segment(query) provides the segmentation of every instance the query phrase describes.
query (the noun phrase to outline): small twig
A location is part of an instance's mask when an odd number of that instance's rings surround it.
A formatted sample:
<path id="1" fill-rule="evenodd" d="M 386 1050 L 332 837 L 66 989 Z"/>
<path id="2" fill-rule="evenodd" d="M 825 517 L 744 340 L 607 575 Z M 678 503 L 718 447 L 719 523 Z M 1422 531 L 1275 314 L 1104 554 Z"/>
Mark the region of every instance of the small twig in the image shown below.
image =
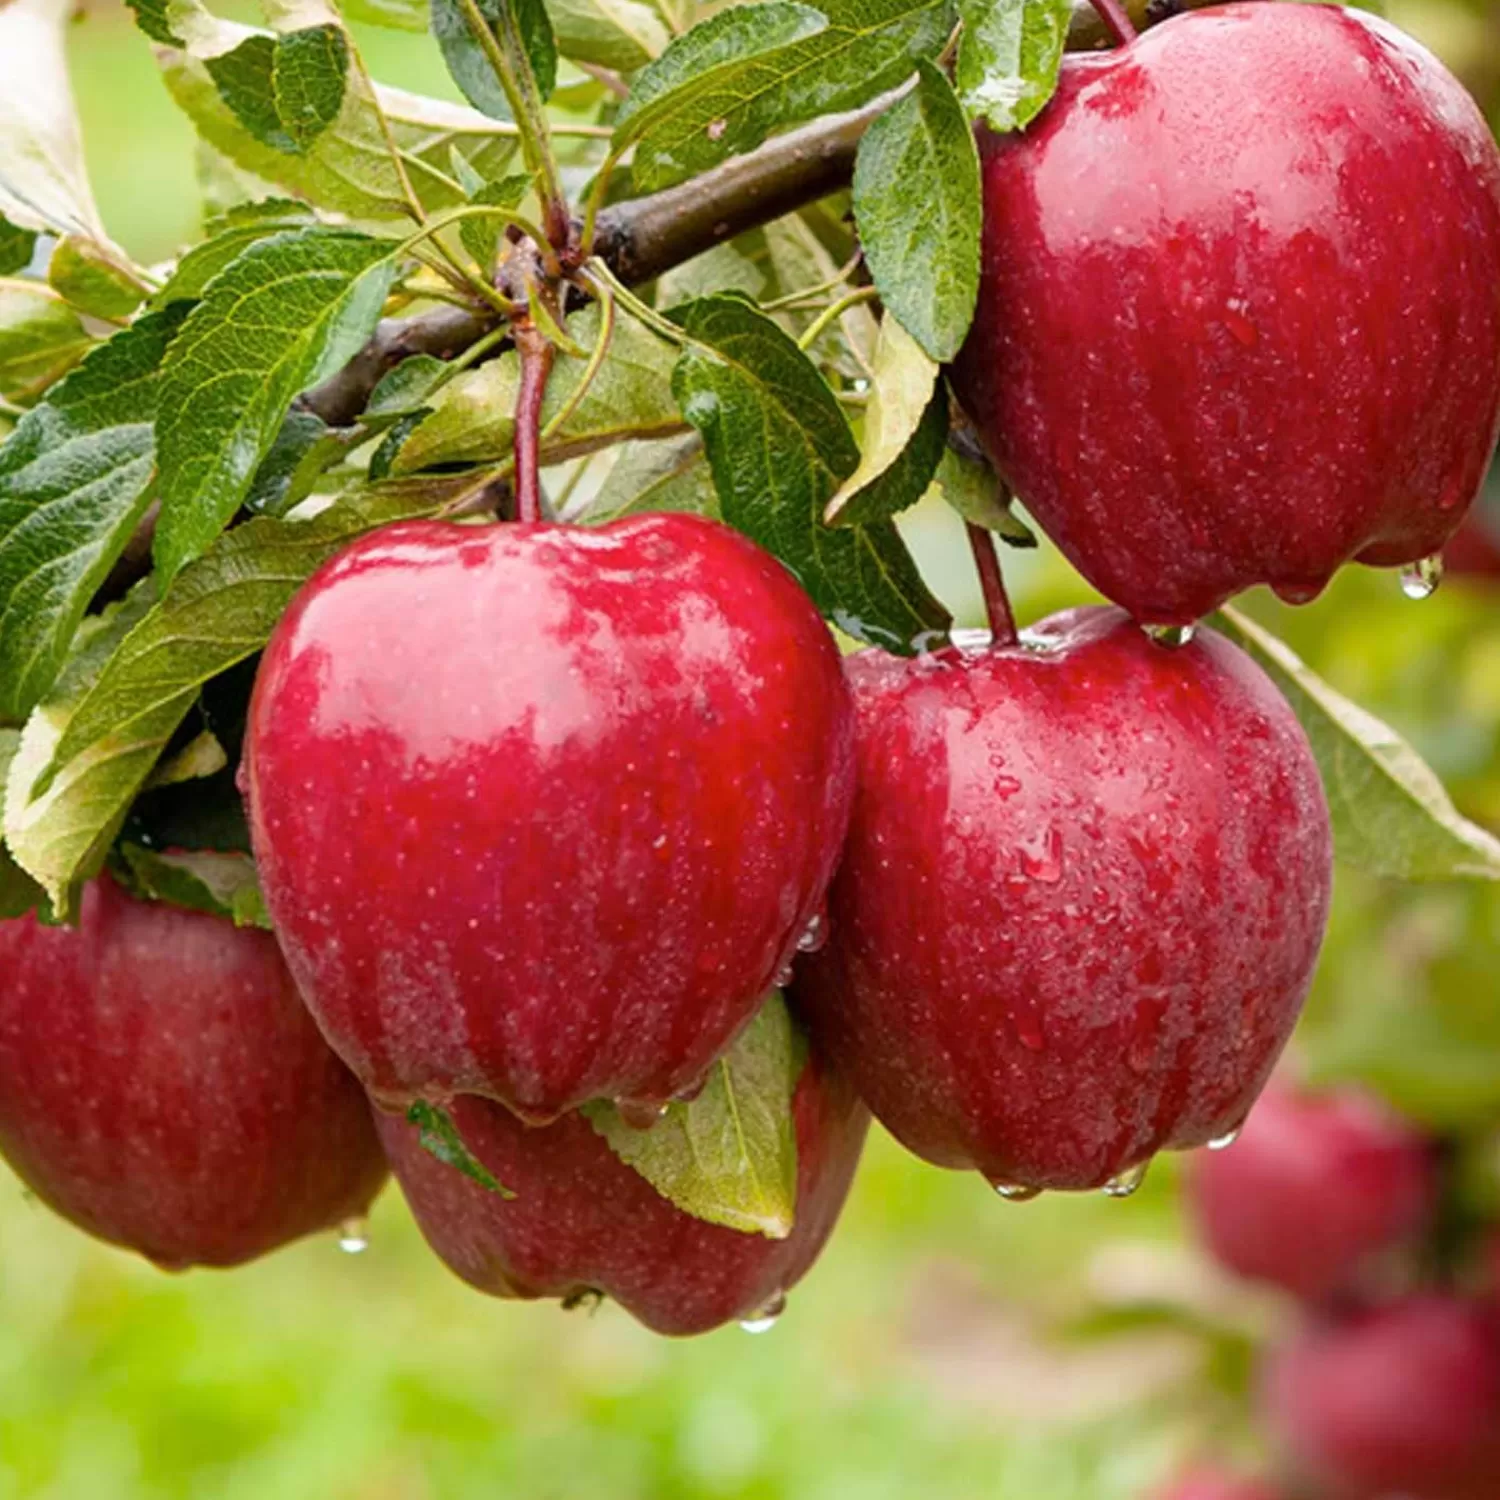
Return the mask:
<path id="1" fill-rule="evenodd" d="M 857 249 L 848 261 L 831 277 L 824 281 L 788 294 L 778 299 L 760 304 L 762 312 L 769 313 L 794 308 L 805 302 L 813 301 L 843 285 L 858 268 L 863 258 L 863 249 Z"/>
<path id="2" fill-rule="evenodd" d="M 594 347 L 578 380 L 562 406 L 541 431 L 542 442 L 564 428 L 585 397 L 603 365 L 613 334 L 615 322 L 615 297 L 607 287 L 599 286 L 600 327 Z"/>
<path id="3" fill-rule="evenodd" d="M 621 100 L 629 97 L 629 86 L 618 72 L 600 65 L 584 62 L 575 64 L 586 74 L 601 84 L 611 93 Z"/>
<path id="4" fill-rule="evenodd" d="M 1005 587 L 993 535 L 988 530 L 966 521 L 966 530 L 979 576 L 993 645 L 1002 647 L 1013 646 L 1018 642 L 1018 634 Z"/>
<path id="5" fill-rule="evenodd" d="M 873 286 L 858 288 L 833 302 L 820 313 L 808 327 L 798 341 L 800 349 L 808 351 L 828 327 L 854 307 L 876 299 L 879 294 Z"/>
<path id="6" fill-rule="evenodd" d="M 1117 46 L 1126 46 L 1137 38 L 1139 32 L 1120 0 L 1090 0 L 1093 6 L 1111 37 Z"/>
<path id="7" fill-rule="evenodd" d="M 542 519 L 540 475 L 540 415 L 548 380 L 555 357 L 555 348 L 532 323 L 526 322 L 515 326 L 514 338 L 520 359 L 520 377 L 516 403 L 514 433 L 516 520 L 522 523 L 535 523 Z"/>

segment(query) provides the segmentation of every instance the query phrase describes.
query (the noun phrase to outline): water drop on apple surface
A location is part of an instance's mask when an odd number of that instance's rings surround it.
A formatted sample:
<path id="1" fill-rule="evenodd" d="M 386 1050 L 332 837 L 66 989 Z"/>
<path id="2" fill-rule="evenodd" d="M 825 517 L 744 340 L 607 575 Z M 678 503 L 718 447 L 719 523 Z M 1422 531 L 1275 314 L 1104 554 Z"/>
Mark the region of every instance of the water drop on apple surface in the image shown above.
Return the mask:
<path id="1" fill-rule="evenodd" d="M 996 1194 L 1005 1201 L 1015 1203 L 1031 1201 L 1040 1196 L 1042 1189 L 1030 1185 L 992 1180 L 991 1185 Z"/>
<path id="2" fill-rule="evenodd" d="M 362 1217 L 352 1217 L 342 1222 L 338 1231 L 338 1245 L 340 1250 L 347 1254 L 354 1255 L 361 1254 L 369 1248 L 369 1234 L 367 1221 Z"/>
<path id="3" fill-rule="evenodd" d="M 1124 1170 L 1112 1177 L 1103 1187 L 1102 1191 L 1107 1197 L 1124 1199 L 1131 1196 L 1140 1188 L 1148 1173 L 1151 1164 L 1149 1159 Z"/>
<path id="4" fill-rule="evenodd" d="M 1421 600 L 1429 597 L 1437 590 L 1443 575 L 1443 564 L 1441 555 L 1435 553 L 1403 569 L 1400 575 L 1401 590 L 1408 599 Z"/>
<path id="5" fill-rule="evenodd" d="M 1213 1152 L 1225 1151 L 1236 1142 L 1241 1134 L 1242 1126 L 1237 1126 L 1223 1134 L 1208 1141 L 1206 1149 Z"/>
<path id="6" fill-rule="evenodd" d="M 752 1316 L 741 1321 L 740 1326 L 744 1332 L 756 1335 L 768 1332 L 774 1327 L 786 1309 L 786 1296 L 782 1293 L 777 1293 Z"/>
<path id="7" fill-rule="evenodd" d="M 1145 627 L 1146 634 L 1157 644 L 1170 649 L 1179 649 L 1191 643 L 1195 636 L 1196 626 L 1192 624 L 1185 625 L 1149 625 Z"/>

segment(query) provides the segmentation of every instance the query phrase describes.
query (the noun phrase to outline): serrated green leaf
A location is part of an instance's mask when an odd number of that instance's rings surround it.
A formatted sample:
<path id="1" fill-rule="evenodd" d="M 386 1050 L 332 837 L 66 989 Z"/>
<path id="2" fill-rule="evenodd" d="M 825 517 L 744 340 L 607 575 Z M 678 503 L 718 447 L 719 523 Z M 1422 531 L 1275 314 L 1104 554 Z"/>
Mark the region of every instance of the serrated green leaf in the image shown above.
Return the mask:
<path id="1" fill-rule="evenodd" d="M 153 771 L 147 782 L 147 790 L 154 790 L 209 778 L 225 770 L 228 765 L 227 753 L 216 735 L 206 730 L 192 738 L 188 743 L 161 760 Z"/>
<path id="2" fill-rule="evenodd" d="M 86 315 L 121 323 L 137 310 L 146 299 L 149 289 L 132 268 L 93 241 L 70 236 L 58 241 L 48 261 L 48 283 L 71 305 Z"/>
<path id="3" fill-rule="evenodd" d="M 0 920 L 8 920 L 21 916 L 34 909 L 45 900 L 44 891 L 12 859 L 6 846 L 0 841 Z M 11 765 L 19 748 L 21 731 L 14 729 L 0 729 L 0 830 L 4 825 L 5 792 Z"/>
<path id="4" fill-rule="evenodd" d="M 638 191 L 650 191 L 676 183 L 760 144 L 777 130 L 828 112 L 856 107 L 899 83 L 910 74 L 915 59 L 938 54 L 952 29 L 954 12 L 947 0 L 827 0 L 819 7 L 828 23 L 819 29 L 797 29 L 792 8 L 772 0 L 793 34 L 779 44 L 765 42 L 737 57 L 722 39 L 736 35 L 735 9 L 724 11 L 680 38 L 636 78 L 632 96 L 640 101 L 615 138 L 637 140 L 633 171 Z M 716 27 L 706 42 L 691 40 L 704 27 Z"/>
<path id="5" fill-rule="evenodd" d="M 248 36 L 232 50 L 206 60 L 205 66 L 222 99 L 240 123 L 260 142 L 282 152 L 294 152 L 296 148 L 291 136 L 283 129 L 276 107 L 273 71 L 278 39 L 271 35 L 257 34 Z"/>
<path id="6" fill-rule="evenodd" d="M 497 258 L 499 243 L 504 230 L 504 221 L 497 217 L 477 217 L 461 221 L 459 232 L 464 247 L 486 273 Z M 532 178 L 527 174 L 513 174 L 480 186 L 470 194 L 472 204 L 507 208 L 517 207 L 532 187 Z"/>
<path id="7" fill-rule="evenodd" d="M 126 841 L 118 850 L 129 884 L 137 895 L 231 920 L 238 927 L 256 927 L 271 931 L 272 925 L 263 899 L 253 858 L 244 854 L 209 851 L 188 851 L 165 854 Z"/>
<path id="8" fill-rule="evenodd" d="M 457 206 L 467 200 L 452 172 L 451 155 L 456 149 L 483 179 L 500 177 L 517 146 L 516 128 L 462 107 L 379 86 L 372 91 L 358 69 L 351 72 L 339 116 L 303 156 L 287 154 L 262 143 L 242 125 L 221 98 L 204 63 L 260 33 L 214 18 L 194 0 L 174 0 L 173 14 L 192 19 L 185 47 L 160 49 L 157 56 L 167 87 L 205 141 L 240 169 L 316 205 L 367 221 L 402 221 L 409 218 L 401 183 L 388 154 L 380 117 L 388 122 L 415 194 L 429 213 Z"/>
<path id="9" fill-rule="evenodd" d="M 698 1218 L 741 1232 L 784 1240 L 794 1228 L 797 1187 L 797 1144 L 790 1106 L 806 1059 L 805 1046 L 779 993 L 772 993 L 729 1052 L 712 1067 L 705 1087 L 692 1102 L 670 1104 L 663 1118 L 646 1131 L 627 1126 L 612 1103 L 602 1101 L 584 1106 L 583 1114 L 616 1154 L 678 1208 Z"/>
<path id="10" fill-rule="evenodd" d="M 64 235 L 75 234 L 103 243 L 108 243 L 89 185 L 66 63 L 65 35 L 75 9 L 70 0 L 15 0 L 0 7 L 0 215 L 14 228 Z"/>
<path id="11" fill-rule="evenodd" d="M 1256 659 L 1289 700 L 1309 738 L 1322 775 L 1333 824 L 1336 856 L 1343 862 L 1376 875 L 1412 881 L 1467 879 L 1500 880 L 1500 840 L 1459 815 L 1437 775 L 1394 730 L 1337 692 L 1308 668 L 1284 643 L 1236 609 L 1226 606 L 1214 618 L 1214 624 Z"/>
<path id="12" fill-rule="evenodd" d="M 823 507 L 859 463 L 858 447 L 832 392 L 803 352 L 773 321 L 736 296 L 702 298 L 673 313 L 692 340 L 673 371 L 672 388 L 685 418 L 702 433 L 725 520 L 770 550 L 790 568 L 824 614 L 850 636 L 898 652 L 912 652 L 946 630 L 951 618 L 926 588 L 900 537 L 889 522 L 831 530 L 822 524 Z"/>
<path id="13" fill-rule="evenodd" d="M 278 39 L 273 65 L 274 99 L 277 118 L 299 154 L 304 154 L 340 115 L 347 84 L 350 56 L 349 43 L 341 26 L 326 24 L 294 31 Z"/>
<path id="14" fill-rule="evenodd" d="M 127 7 L 133 12 L 137 25 L 143 33 L 156 42 L 166 45 L 182 45 L 181 40 L 174 34 L 170 17 L 171 0 L 126 0 Z"/>
<path id="15" fill-rule="evenodd" d="M 0 451 L 0 720 L 19 720 L 50 690 L 84 612 L 147 507 L 153 468 L 153 425 L 160 405 L 160 365 L 187 312 L 182 306 L 145 317 L 92 352 L 39 406 L 26 415 Z"/>
<path id="16" fill-rule="evenodd" d="M 64 300 L 41 283 L 28 280 L 0 279 L 0 395 L 11 401 L 28 402 L 40 396 L 82 358 L 94 341 L 75 312 Z"/>
<path id="17" fill-rule="evenodd" d="M 290 200 L 278 199 L 262 204 L 248 204 L 237 212 L 233 211 L 216 225 L 210 227 L 212 237 L 187 252 L 168 281 L 152 299 L 152 306 L 158 309 L 174 301 L 198 299 L 214 279 L 253 244 L 276 234 L 310 226 L 316 221 L 310 209 Z"/>
<path id="18" fill-rule="evenodd" d="M 963 29 L 956 65 L 956 86 L 967 115 L 1000 131 L 1020 129 L 1036 117 L 1055 91 L 1073 11 L 1071 0 L 958 0 Z"/>
<path id="19" fill-rule="evenodd" d="M 497 119 L 511 119 L 509 103 L 482 44 L 475 35 L 460 0 L 431 0 L 431 26 L 450 73 L 466 99 L 483 113 Z M 477 0 L 479 11 L 494 33 L 508 23 L 513 24 L 544 101 L 556 85 L 557 48 L 544 0 Z"/>
<path id="20" fill-rule="evenodd" d="M 978 295 L 982 212 L 979 160 L 972 132 L 947 78 L 924 61 L 915 89 L 892 105 L 869 128 L 859 146 L 853 184 L 854 210 L 868 266 L 885 305 L 936 362 L 954 358 L 969 328 Z"/>
<path id="21" fill-rule="evenodd" d="M 444 1109 L 418 1100 L 409 1107 L 406 1117 L 408 1123 L 418 1128 L 420 1146 L 445 1165 L 452 1167 L 484 1189 L 506 1199 L 514 1198 L 515 1194 L 496 1179 L 469 1150 L 450 1115 Z"/>
<path id="22" fill-rule="evenodd" d="M 394 244 L 346 231 L 311 228 L 262 240 L 244 252 L 211 286 L 187 319 L 163 366 L 163 411 L 156 430 L 162 506 L 153 548 L 157 566 L 165 579 L 202 552 L 239 508 L 295 397 L 342 366 L 373 332 L 396 272 Z"/>
<path id="23" fill-rule="evenodd" d="M 701 438 L 696 432 L 672 439 L 634 442 L 623 445 L 606 478 L 584 512 L 576 518 L 590 526 L 644 512 L 687 512 L 721 519 L 719 503 Z"/>
<path id="24" fill-rule="evenodd" d="M 342 0 L 341 11 L 351 21 L 405 31 L 421 33 L 428 31 L 430 16 L 428 0 Z"/>
<path id="25" fill-rule="evenodd" d="M 0 217 L 0 277 L 8 277 L 26 269 L 30 264 L 34 254 L 37 238 L 36 231 L 21 229 Z"/>
<path id="26" fill-rule="evenodd" d="M 256 518 L 225 535 L 200 559 L 184 568 L 156 604 L 143 589 L 132 594 L 128 630 L 121 636 L 117 614 L 101 661 L 97 645 L 75 653 L 51 700 L 30 716 L 10 783 L 4 832 L 15 857 L 64 913 L 77 882 L 93 873 L 127 812 L 205 683 L 259 651 L 300 585 L 317 567 L 358 536 L 392 520 L 422 512 L 421 503 L 348 499 L 305 521 Z"/>
<path id="27" fill-rule="evenodd" d="M 372 419 L 406 415 L 423 406 L 436 388 L 446 380 L 451 368 L 447 362 L 431 355 L 420 354 L 408 358 L 387 372 L 376 386 L 366 406 L 364 417 Z"/>
<path id="28" fill-rule="evenodd" d="M 989 464 L 964 456 L 950 448 L 942 455 L 933 482 L 943 499 L 967 522 L 993 532 L 1012 547 L 1031 549 L 1038 545 L 1036 535 L 1012 512 L 1010 499 L 1003 489 L 998 476 Z"/>
<path id="29" fill-rule="evenodd" d="M 671 36 L 656 9 L 637 0 L 548 0 L 547 6 L 560 54 L 570 60 L 631 73 L 659 55 L 669 43 Z"/>
<path id="30" fill-rule="evenodd" d="M 348 438 L 344 433 L 331 429 L 314 413 L 292 409 L 285 418 L 274 442 L 259 466 L 245 497 L 244 505 L 252 514 L 282 516 L 310 494 L 321 474 L 347 451 Z"/>
<path id="31" fill-rule="evenodd" d="M 677 350 L 623 310 L 617 313 L 609 355 L 593 384 L 563 428 L 549 440 L 543 459 L 556 462 L 631 438 L 661 437 L 681 433 L 685 424 L 670 385 Z M 433 397 L 434 411 L 406 441 L 393 472 L 407 474 L 441 464 L 493 462 L 510 455 L 514 428 L 513 415 L 519 383 L 519 360 L 513 351 L 455 378 Z M 561 353 L 556 360 L 542 409 L 543 425 L 568 401 L 588 361 Z M 598 336 L 598 309 L 592 305 L 567 319 L 570 335 L 581 347 L 591 350 Z"/>
<path id="32" fill-rule="evenodd" d="M 882 321 L 864 421 L 859 468 L 837 490 L 827 507 L 825 519 L 829 525 L 863 524 L 889 518 L 919 501 L 932 478 L 946 445 L 948 418 L 946 390 L 938 383 L 938 367 L 889 312 Z"/>

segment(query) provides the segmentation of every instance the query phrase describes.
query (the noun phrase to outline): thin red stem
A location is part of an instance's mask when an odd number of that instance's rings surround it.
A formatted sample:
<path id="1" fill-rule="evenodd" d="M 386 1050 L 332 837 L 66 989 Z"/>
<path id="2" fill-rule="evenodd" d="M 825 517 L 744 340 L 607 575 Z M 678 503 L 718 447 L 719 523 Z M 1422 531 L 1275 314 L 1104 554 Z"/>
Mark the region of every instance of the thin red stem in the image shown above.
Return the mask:
<path id="1" fill-rule="evenodd" d="M 966 523 L 966 530 L 980 579 L 993 645 L 1009 646 L 1017 644 L 1018 633 L 1004 584 L 993 533 L 972 523 Z"/>
<path id="2" fill-rule="evenodd" d="M 1137 38 L 1138 32 L 1120 0 L 1089 0 L 1117 46 L 1125 46 Z"/>
<path id="3" fill-rule="evenodd" d="M 517 325 L 513 336 L 520 358 L 520 378 L 515 413 L 514 434 L 516 521 L 532 523 L 542 520 L 539 453 L 542 404 L 555 355 L 554 346 L 530 323 Z"/>

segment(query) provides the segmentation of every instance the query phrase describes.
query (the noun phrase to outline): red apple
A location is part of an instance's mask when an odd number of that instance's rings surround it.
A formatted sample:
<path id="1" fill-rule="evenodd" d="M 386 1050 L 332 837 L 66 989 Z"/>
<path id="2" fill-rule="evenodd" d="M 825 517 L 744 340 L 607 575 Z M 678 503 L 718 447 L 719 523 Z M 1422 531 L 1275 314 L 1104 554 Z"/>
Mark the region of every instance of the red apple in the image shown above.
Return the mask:
<path id="1" fill-rule="evenodd" d="M 1416 1239 L 1429 1219 L 1437 1192 L 1433 1161 L 1423 1137 L 1373 1098 L 1349 1088 L 1317 1098 L 1298 1094 L 1287 1088 L 1272 1088 L 1260 1099 L 1238 1141 L 1227 1150 L 1197 1157 L 1189 1181 L 1189 1201 L 1206 1246 L 1229 1269 L 1246 1278 L 1270 1282 L 1309 1300 L 1327 1297 L 1346 1288 L 1370 1258 Z"/>
<path id="2" fill-rule="evenodd" d="M 672 1337 L 702 1333 L 731 1321 L 775 1316 L 783 1296 L 811 1267 L 834 1226 L 856 1169 L 869 1118 L 848 1084 L 811 1054 L 792 1101 L 798 1153 L 796 1219 L 790 1236 L 780 1241 L 711 1224 L 679 1210 L 617 1156 L 581 1114 L 568 1114 L 547 1127 L 527 1127 L 508 1111 L 485 1100 L 459 1097 L 450 1104 L 452 1118 L 468 1149 L 516 1198 L 502 1199 L 423 1149 L 416 1129 L 395 1115 L 376 1115 L 391 1164 L 428 1243 L 456 1274 L 485 1293 L 508 1298 L 575 1298 L 593 1292 L 608 1295 L 649 1328 Z"/>
<path id="3" fill-rule="evenodd" d="M 384 1182 L 385 1166 L 359 1086 L 328 1048 L 302 1005 L 272 935 L 168 905 L 138 901 L 103 876 L 86 887 L 77 928 L 47 927 L 29 916 L 0 925 L 0 1151 L 37 1196 L 88 1233 L 138 1251 L 165 1268 L 235 1265 L 364 1213 Z"/>
<path id="4" fill-rule="evenodd" d="M 1341 1320 L 1313 1323 L 1270 1367 L 1266 1391 L 1268 1420 L 1301 1470 L 1335 1500 L 1494 1500 L 1500 1493 L 1500 1324 L 1493 1310 L 1432 1293 Z"/>
<path id="5" fill-rule="evenodd" d="M 819 615 L 782 564 L 733 531 L 699 517 L 648 515 L 592 530 L 544 525 L 398 524 L 356 543 L 311 579 L 280 624 L 261 665 L 250 713 L 246 766 L 252 831 L 267 901 L 293 973 L 331 1043 L 377 1098 L 390 1105 L 463 1093 L 493 1098 L 538 1123 L 600 1096 L 654 1104 L 692 1088 L 752 1014 L 817 918 L 846 825 L 852 786 L 852 715 L 834 644 Z"/>
<path id="6" fill-rule="evenodd" d="M 845 857 L 831 892 L 829 946 L 802 965 L 798 992 L 829 1052 L 847 1066 L 877 1117 L 916 1154 L 942 1166 L 976 1168 L 1013 1197 L 1043 1188 L 1129 1187 L 1128 1174 L 1162 1149 L 1201 1145 L 1240 1126 L 1291 1031 L 1312 976 L 1328 912 L 1331 850 L 1328 814 L 1316 766 L 1300 726 L 1270 681 L 1240 650 L 1209 630 L 1175 650 L 1153 642 L 1119 610 L 1083 609 L 1054 616 L 1013 647 L 941 652 L 907 661 L 868 651 L 846 661 L 858 715 L 858 792 Z"/>
<path id="7" fill-rule="evenodd" d="M 1279 1500 L 1278 1494 L 1265 1482 L 1245 1477 L 1217 1467 L 1199 1467 L 1187 1472 L 1165 1491 L 1159 1500 Z"/>
<path id="8" fill-rule="evenodd" d="M 1247 586 L 1266 582 L 1291 601 L 1312 598 L 1346 560 L 1398 566 L 1436 554 L 1458 526 L 1484 478 L 1500 412 L 1500 157 L 1483 117 L 1462 87 L 1428 51 L 1377 17 L 1329 6 L 1237 3 L 1172 19 L 1116 52 L 1068 57 L 1055 100 L 1024 135 L 981 135 L 985 200 L 982 280 L 976 321 L 955 370 L 956 387 L 1001 472 L 1073 563 L 1107 596 L 1146 622 L 1188 623 Z"/>

